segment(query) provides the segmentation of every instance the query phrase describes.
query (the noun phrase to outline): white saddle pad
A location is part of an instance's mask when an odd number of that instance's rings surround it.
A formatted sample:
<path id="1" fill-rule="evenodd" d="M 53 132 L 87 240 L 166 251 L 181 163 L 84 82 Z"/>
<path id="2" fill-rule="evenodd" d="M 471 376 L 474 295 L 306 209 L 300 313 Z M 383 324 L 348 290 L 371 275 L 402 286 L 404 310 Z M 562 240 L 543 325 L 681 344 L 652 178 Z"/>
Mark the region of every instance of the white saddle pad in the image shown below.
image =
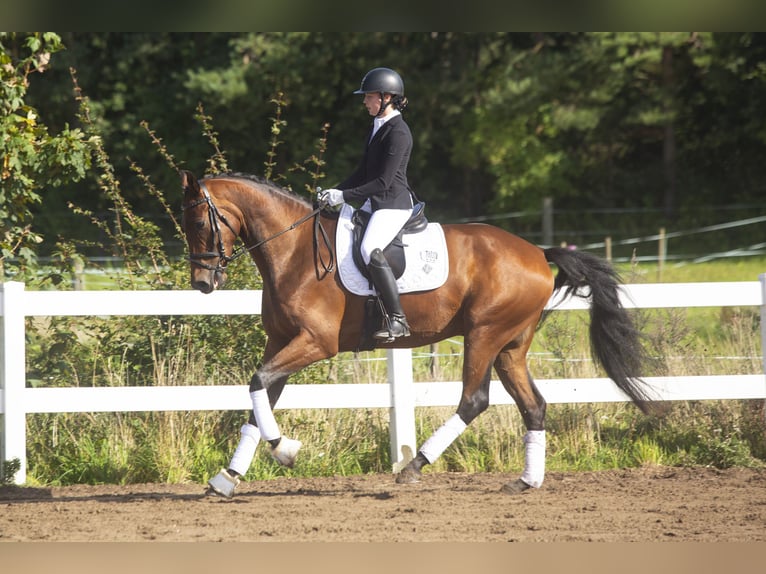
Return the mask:
<path id="1" fill-rule="evenodd" d="M 404 273 L 397 281 L 399 292 L 404 293 L 429 290 L 437 288 L 444 284 L 448 276 L 449 270 L 448 254 L 443 230 L 440 224 L 430 222 L 424 231 L 403 236 L 406 265 Z M 342 284 L 353 294 L 365 296 L 375 294 L 368 281 L 361 273 L 354 262 L 352 254 L 353 226 L 351 219 L 353 208 L 347 204 L 343 204 L 340 214 L 336 234 L 336 251 L 339 273 Z"/>

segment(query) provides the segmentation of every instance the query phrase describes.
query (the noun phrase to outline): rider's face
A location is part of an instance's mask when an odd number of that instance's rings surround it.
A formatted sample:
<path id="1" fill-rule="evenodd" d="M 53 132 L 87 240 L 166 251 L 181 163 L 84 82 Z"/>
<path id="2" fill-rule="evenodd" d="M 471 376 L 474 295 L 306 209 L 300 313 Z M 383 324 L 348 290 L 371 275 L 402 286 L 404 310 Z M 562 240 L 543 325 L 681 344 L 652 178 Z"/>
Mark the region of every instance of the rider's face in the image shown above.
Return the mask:
<path id="1" fill-rule="evenodd" d="M 380 93 L 377 92 L 365 93 L 363 102 L 368 111 L 371 116 L 377 116 L 380 111 L 382 103 Z M 391 96 L 388 94 L 384 94 L 385 101 L 390 100 Z"/>

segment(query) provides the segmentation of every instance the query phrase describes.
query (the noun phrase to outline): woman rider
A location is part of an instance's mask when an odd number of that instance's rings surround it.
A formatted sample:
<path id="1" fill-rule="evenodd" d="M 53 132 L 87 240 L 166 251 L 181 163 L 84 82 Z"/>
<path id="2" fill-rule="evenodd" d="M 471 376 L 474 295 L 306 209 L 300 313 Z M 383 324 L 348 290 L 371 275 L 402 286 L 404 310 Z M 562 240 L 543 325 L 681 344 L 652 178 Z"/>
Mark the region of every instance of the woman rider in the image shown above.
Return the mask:
<path id="1" fill-rule="evenodd" d="M 361 244 L 361 253 L 375 287 L 379 293 L 388 318 L 383 329 L 374 333 L 375 338 L 390 341 L 395 338 L 409 336 L 410 329 L 400 303 L 395 277 L 382 251 L 395 237 L 411 215 L 413 204 L 412 194 L 407 179 L 407 168 L 413 144 L 412 135 L 400 112 L 407 107 L 403 81 L 398 73 L 388 68 L 376 68 L 369 71 L 362 80 L 360 88 L 353 94 L 364 94 L 364 105 L 374 119 L 361 162 L 355 171 L 335 188 L 321 191 L 318 198 L 321 204 L 336 205 L 349 201 L 365 201 L 361 208 L 371 212 L 371 217 Z"/>

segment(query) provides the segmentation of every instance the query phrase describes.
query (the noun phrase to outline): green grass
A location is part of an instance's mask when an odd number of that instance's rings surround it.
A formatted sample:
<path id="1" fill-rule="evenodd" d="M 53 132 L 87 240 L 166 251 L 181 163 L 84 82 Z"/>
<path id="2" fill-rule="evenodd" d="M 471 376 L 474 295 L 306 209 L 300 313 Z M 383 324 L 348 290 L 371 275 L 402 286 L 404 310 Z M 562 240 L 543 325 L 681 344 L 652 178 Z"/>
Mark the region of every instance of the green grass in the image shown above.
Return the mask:
<path id="1" fill-rule="evenodd" d="M 699 263 L 689 262 L 668 262 L 664 265 L 661 274 L 657 264 L 641 263 L 637 265 L 622 264 L 617 267 L 620 271 L 626 283 L 658 283 L 715 282 L 744 281 L 759 281 L 759 275 L 766 273 L 766 257 L 749 257 L 747 258 L 733 258 Z"/>

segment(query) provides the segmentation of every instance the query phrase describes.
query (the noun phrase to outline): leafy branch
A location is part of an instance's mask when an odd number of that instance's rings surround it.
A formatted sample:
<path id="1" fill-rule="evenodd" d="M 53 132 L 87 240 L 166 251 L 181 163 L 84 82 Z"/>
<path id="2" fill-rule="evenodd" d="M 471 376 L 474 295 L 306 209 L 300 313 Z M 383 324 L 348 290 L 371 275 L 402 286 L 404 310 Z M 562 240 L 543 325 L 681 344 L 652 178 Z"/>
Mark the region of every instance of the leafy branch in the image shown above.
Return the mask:
<path id="1" fill-rule="evenodd" d="M 267 152 L 267 158 L 264 164 L 265 168 L 264 175 L 266 179 L 275 180 L 284 177 L 274 175 L 276 165 L 277 147 L 283 143 L 279 138 L 283 128 L 287 125 L 286 121 L 282 119 L 282 110 L 286 103 L 283 92 L 279 92 L 271 101 L 276 107 L 275 115 L 272 119 L 270 148 Z"/>
<path id="2" fill-rule="evenodd" d="M 196 109 L 195 119 L 202 125 L 204 134 L 215 150 L 213 155 L 207 161 L 208 165 L 208 169 L 207 173 L 212 174 L 220 173 L 229 171 L 228 164 L 225 155 L 221 148 L 217 133 L 213 127 L 212 117 L 205 114 L 204 107 L 200 101 Z"/>
<path id="3" fill-rule="evenodd" d="M 297 164 L 289 171 L 296 171 L 306 173 L 310 173 L 311 179 L 311 183 L 306 184 L 305 187 L 309 194 L 316 194 L 319 182 L 327 176 L 322 170 L 326 163 L 323 157 L 327 149 L 328 134 L 330 126 L 329 122 L 322 125 L 322 135 L 317 143 L 317 153 L 312 155 L 301 164 Z M 310 166 L 314 166 L 312 170 Z"/>
<path id="4" fill-rule="evenodd" d="M 106 222 L 94 216 L 92 212 L 76 207 L 70 202 L 69 207 L 76 213 L 90 217 L 91 221 L 109 238 L 123 259 L 126 271 L 127 283 L 134 290 L 137 286 L 136 278 L 145 277 L 161 285 L 166 284 L 162 269 L 169 265 L 164 246 L 156 225 L 137 215 L 122 194 L 120 183 L 116 177 L 114 168 L 102 140 L 97 134 L 88 99 L 83 93 L 78 83 L 75 69 L 70 69 L 75 91 L 75 98 L 79 105 L 78 117 L 93 135 L 95 162 L 99 169 L 98 180 L 100 188 L 113 204 L 112 211 L 114 215 L 113 228 Z M 148 256 L 151 272 L 144 269 L 144 262 Z"/>

